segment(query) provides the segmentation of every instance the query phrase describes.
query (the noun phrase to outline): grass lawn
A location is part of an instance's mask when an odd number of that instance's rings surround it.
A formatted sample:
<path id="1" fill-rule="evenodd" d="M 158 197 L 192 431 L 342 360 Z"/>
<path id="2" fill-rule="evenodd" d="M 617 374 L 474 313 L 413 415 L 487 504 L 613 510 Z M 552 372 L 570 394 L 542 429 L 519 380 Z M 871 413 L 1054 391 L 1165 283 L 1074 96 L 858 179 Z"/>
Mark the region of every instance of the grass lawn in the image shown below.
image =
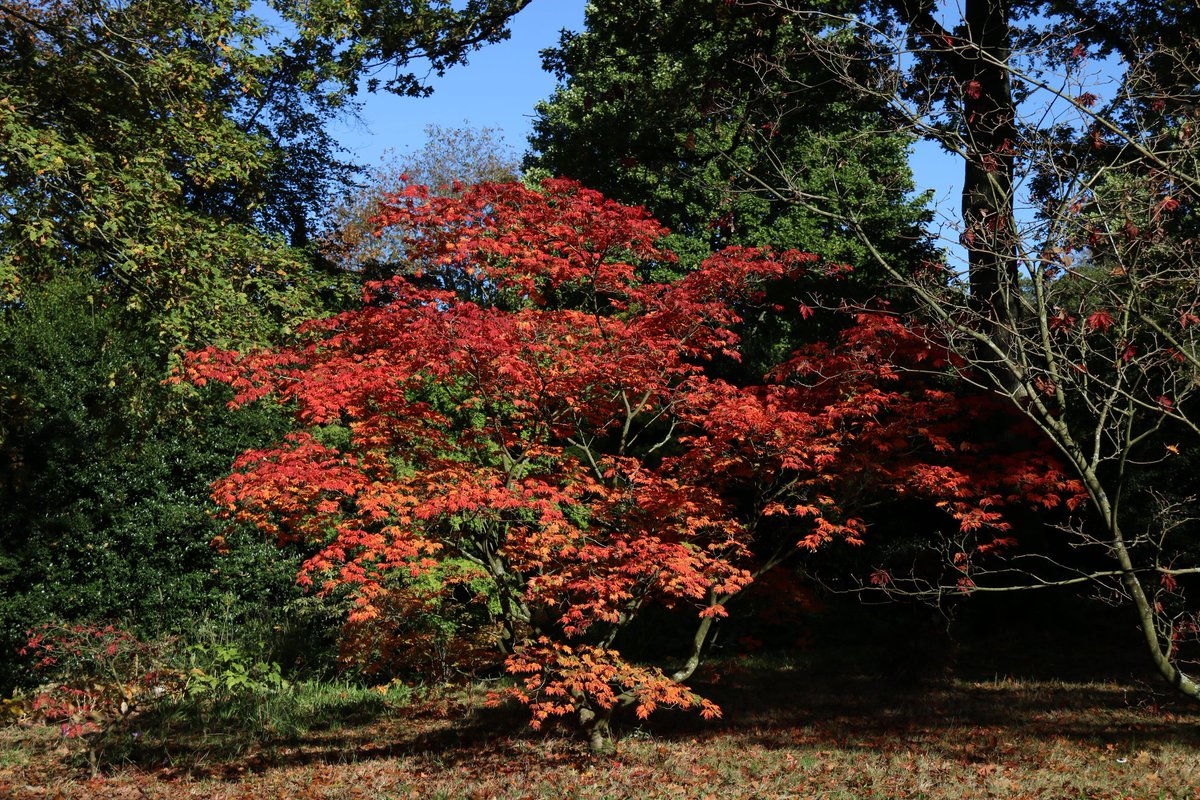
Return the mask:
<path id="1" fill-rule="evenodd" d="M 0 729 L 0 798 L 441 798 L 1200 798 L 1200 708 L 1178 703 L 1151 682 L 1125 672 L 1125 658 L 1103 659 L 1104 648 L 1061 649 L 1046 667 L 1069 679 L 1043 676 L 1011 659 L 989 659 L 1004 670 L 984 677 L 970 651 L 948 668 L 943 662 L 898 669 L 902 656 L 894 647 L 865 645 L 848 635 L 813 652 L 723 658 L 706 669 L 696 688 L 721 704 L 726 717 L 710 723 L 684 714 L 659 714 L 643 724 L 625 717 L 617 755 L 593 758 L 565 729 L 534 732 L 525 725 L 520 708 L 485 708 L 479 693 L 451 692 L 417 701 L 390 702 L 347 687 L 296 689 L 310 696 L 301 723 L 281 723 L 278 714 L 247 712 L 180 726 L 91 777 L 49 727 L 27 723 Z M 1041 639 L 1013 639 L 1009 655 L 1037 653 Z M 983 642 L 992 654 L 1000 644 Z"/>

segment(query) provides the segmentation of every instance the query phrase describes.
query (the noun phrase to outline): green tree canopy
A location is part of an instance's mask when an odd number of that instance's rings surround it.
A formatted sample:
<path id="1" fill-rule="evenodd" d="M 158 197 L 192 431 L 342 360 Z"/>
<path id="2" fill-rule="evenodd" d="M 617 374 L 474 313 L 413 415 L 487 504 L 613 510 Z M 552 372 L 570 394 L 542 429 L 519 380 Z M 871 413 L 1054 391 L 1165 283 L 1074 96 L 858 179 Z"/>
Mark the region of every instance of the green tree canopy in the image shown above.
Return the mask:
<path id="1" fill-rule="evenodd" d="M 219 593 L 229 593 L 249 617 L 277 602 L 289 586 L 278 555 L 213 525 L 206 489 L 236 451 L 274 424 L 269 413 L 250 423 L 226 420 L 222 403 L 197 403 L 160 384 L 180 352 L 205 345 L 238 346 L 287 338 L 293 320 L 319 317 L 355 282 L 319 255 L 309 241 L 321 215 L 354 172 L 329 134 L 327 123 L 348 108 L 358 80 L 382 58 L 400 69 L 409 56 L 428 55 L 437 70 L 461 61 L 474 46 L 503 35 L 502 23 L 525 3 L 495 3 L 297 3 L 253 4 L 247 0 L 0 0 L 0 510 L 0 681 L 4 681 L 18 633 L 37 618 L 113 616 L 169 627 L 190 619 Z M 232 558 L 217 566 L 210 542 L 217 533 L 229 537 Z M 484 5 L 508 12 L 483 19 Z"/>
<path id="2" fill-rule="evenodd" d="M 146 0 L 120 4 L 79 0 L 75 2 L 8 4 L 0 7 L 0 280 L 6 299 L 18 301 L 26 287 L 63 272 L 82 270 L 102 280 L 103 288 L 155 327 L 165 342 L 182 345 L 217 339 L 263 339 L 288 316 L 315 311 L 307 259 L 281 245 L 275 234 L 285 233 L 301 244 L 316 203 L 348 169 L 320 125 L 334 112 L 329 96 L 301 84 L 299 61 L 263 44 L 268 30 L 239 3 L 196 4 Z"/>
<path id="3" fill-rule="evenodd" d="M 589 4 L 584 32 L 565 34 L 557 47 L 545 52 L 545 65 L 561 82 L 553 97 L 538 106 L 526 168 L 573 177 L 624 202 L 642 203 L 676 233 L 676 249 L 697 259 L 716 247 L 732 244 L 788 246 L 816 252 L 829 259 L 864 266 L 869 260 L 855 237 L 844 230 L 836 216 L 836 203 L 862 208 L 879 240 L 889 242 L 889 254 L 915 263 L 931 255 L 921 228 L 925 215 L 922 201 L 912 197 L 906 137 L 880 132 L 884 122 L 877 104 L 863 103 L 834 83 L 822 65 L 799 48 L 801 23 L 721 0 L 636 0 L 630 3 L 601 0 Z M 773 191 L 779 169 L 787 168 L 796 182 L 788 187 L 806 199 L 828 198 L 830 214 L 812 213 Z M 780 64 L 808 79 L 800 89 L 776 79 Z"/>
<path id="4" fill-rule="evenodd" d="M 275 3 L 282 29 L 269 28 L 248 0 L 183 3 L 160 0 L 11 0 L 0 5 L 0 290 L 8 301 L 18 300 L 24 285 L 82 265 L 169 342 L 180 345 L 265 339 L 292 317 L 312 317 L 333 278 L 311 272 L 313 260 L 303 249 L 333 190 L 345 185 L 352 172 L 325 124 L 349 105 L 348 98 L 366 76 L 389 64 L 397 73 L 387 88 L 414 93 L 427 91 L 413 75 L 402 75 L 407 60 L 423 56 L 435 72 L 464 61 L 470 49 L 505 36 L 504 22 L 526 4 L 525 0 L 401 3 Z"/>
<path id="5" fill-rule="evenodd" d="M 304 0 L 272 0 L 272 5 L 297 29 L 296 49 L 313 54 L 322 74 L 334 78 L 347 86 L 356 86 L 363 81 L 370 92 L 382 87 L 399 95 L 426 96 L 433 92 L 427 81 L 429 74 L 443 75 L 448 68 L 466 63 L 469 54 L 481 46 L 509 38 L 508 21 L 528 5 L 532 0 Z M 428 65 L 429 71 L 421 77 L 407 67 L 412 61 Z"/>

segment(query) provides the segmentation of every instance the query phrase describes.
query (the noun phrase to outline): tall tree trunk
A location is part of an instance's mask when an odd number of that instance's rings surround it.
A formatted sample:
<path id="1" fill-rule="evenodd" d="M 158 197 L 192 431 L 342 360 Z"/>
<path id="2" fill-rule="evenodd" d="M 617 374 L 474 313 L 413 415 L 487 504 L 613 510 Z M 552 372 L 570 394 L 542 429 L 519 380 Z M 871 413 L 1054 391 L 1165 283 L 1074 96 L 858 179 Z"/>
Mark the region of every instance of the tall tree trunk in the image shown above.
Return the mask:
<path id="1" fill-rule="evenodd" d="M 966 41 L 950 50 L 962 95 L 965 168 L 962 196 L 963 243 L 968 252 L 969 280 L 973 308 L 991 322 L 991 335 L 1003 345 L 1012 341 L 1012 326 L 1017 316 L 1017 263 L 1019 252 L 1015 220 L 1013 188 L 1016 142 L 1015 107 L 1009 70 L 1011 36 L 1009 0 L 965 0 Z M 1017 381 L 1002 364 L 995 364 L 994 376 L 1007 389 L 1014 389 Z M 984 352 L 981 361 L 996 362 L 995 356 Z M 1003 348 L 1011 353 L 1011 344 Z"/>

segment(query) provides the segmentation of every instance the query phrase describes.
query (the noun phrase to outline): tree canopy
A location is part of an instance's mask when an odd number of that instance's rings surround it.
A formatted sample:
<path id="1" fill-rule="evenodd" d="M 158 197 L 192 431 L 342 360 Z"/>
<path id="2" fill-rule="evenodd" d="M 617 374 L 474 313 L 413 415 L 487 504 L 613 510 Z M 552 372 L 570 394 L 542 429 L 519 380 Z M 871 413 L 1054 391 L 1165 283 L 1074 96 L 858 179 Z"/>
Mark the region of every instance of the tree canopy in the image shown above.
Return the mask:
<path id="1" fill-rule="evenodd" d="M 971 424 L 995 412 L 984 402 L 965 403 L 919 378 L 901 378 L 901 363 L 935 373 L 949 365 L 944 356 L 888 316 L 860 316 L 837 347 L 815 346 L 796 352 L 760 385 L 738 386 L 710 373 L 706 364 L 739 357 L 738 316 L 763 302 L 765 283 L 823 271 L 812 255 L 735 247 L 722 249 L 676 283 L 646 281 L 642 264 L 676 259 L 659 244 L 666 231 L 642 210 L 620 205 L 567 180 L 547 180 L 538 191 L 518 185 L 480 185 L 456 197 L 434 197 L 421 187 L 409 188 L 384 210 L 379 221 L 407 229 L 409 257 L 449 265 L 472 289 L 423 289 L 403 276 L 370 286 L 365 307 L 305 326 L 305 341 L 294 347 L 245 353 L 207 349 L 192 356 L 183 375 L 197 386 L 214 381 L 234 386 L 238 407 L 269 396 L 289 404 L 298 428 L 277 446 L 243 453 L 213 495 L 232 518 L 253 524 L 280 542 L 299 541 L 312 550 L 299 579 L 329 594 L 350 594 L 351 622 L 374 619 L 404 584 L 452 559 L 464 559 L 498 602 L 496 646 L 524 685 L 512 693 L 531 707 L 535 725 L 549 717 L 576 713 L 597 747 L 606 745 L 608 717 L 617 704 L 635 704 L 639 717 L 667 704 L 718 711 L 685 687 L 728 600 L 798 550 L 815 550 L 833 541 L 861 543 L 868 497 L 912 495 L 938 504 L 963 532 L 980 535 L 983 550 L 1003 545 L 1001 506 L 1008 502 L 1071 503 L 1079 490 L 1044 456 L 968 441 Z M 670 671 L 638 666 L 621 657 L 622 633 L 653 605 L 690 610 L 691 644 Z"/>
<path id="2" fill-rule="evenodd" d="M 89 2 L 6 5 L 0 10 L 0 88 L 4 143 L 0 207 L 0 275 L 8 300 L 20 299 L 23 288 L 62 273 L 76 272 L 99 279 L 109 301 L 124 305 L 168 343 L 191 344 L 230 338 L 261 339 L 290 317 L 311 315 L 317 308 L 307 259 L 275 238 L 280 233 L 302 246 L 317 202 L 348 170 L 322 125 L 333 112 L 326 95 L 299 84 L 300 64 L 283 52 L 264 50 L 262 24 L 238 4 L 209 6 L 143 0 L 125 5 Z"/>
<path id="3" fill-rule="evenodd" d="M 326 224 L 326 210 L 357 173 L 331 135 L 329 122 L 354 108 L 352 93 L 364 68 L 345 45 L 352 29 L 325 27 L 333 7 L 281 2 L 282 19 L 249 2 L 16 0 L 0 3 L 0 467 L 0 557 L 2 671 L 9 669 L 21 627 L 56 614 L 69 617 L 119 617 L 160 632 L 188 623 L 226 594 L 238 619 L 271 619 L 289 595 L 284 558 L 230 532 L 228 542 L 240 544 L 227 573 L 213 563 L 219 551 L 207 544 L 218 532 L 207 507 L 207 484 L 217 476 L 235 441 L 244 445 L 272 426 L 271 412 L 238 421 L 222 419 L 223 400 L 196 404 L 159 384 L 188 348 L 281 341 L 301 322 L 340 307 L 360 283 L 317 254 L 313 238 Z M 441 47 L 443 65 L 460 61 L 475 45 L 502 34 L 502 25 L 438 27 L 460 14 L 449 3 L 394 4 L 386 11 L 421 40 L 404 50 L 391 23 L 391 44 L 371 51 L 402 69 L 405 55 Z M 159 590 L 139 601 L 143 584 Z M 488 4 L 471 3 L 470 16 Z"/>
<path id="4" fill-rule="evenodd" d="M 56 630 L 82 662 L 85 643 L 126 665 L 195 638 L 194 622 L 214 606 L 261 653 L 299 629 L 310 658 L 376 682 L 509 674 L 493 699 L 516 698 L 537 724 L 573 718 L 598 750 L 611 748 L 610 717 L 624 705 L 643 718 L 666 706 L 720 714 L 690 683 L 730 610 L 757 584 L 760 603 L 787 603 L 787 581 L 837 576 L 858 592 L 929 599 L 1083 585 L 1128 602 L 1160 675 L 1196 699 L 1200 617 L 1188 595 L 1200 570 L 1191 469 L 1200 440 L 1196 200 L 1200 193 L 1196 8 L 1177 4 L 968 0 L 956 10 L 923 0 L 593 0 L 584 27 L 543 54 L 560 85 L 538 110 L 522 168 L 493 130 L 428 128 L 429 143 L 370 174 L 348 161 L 330 131 L 360 90 L 426 95 L 428 80 L 500 38 L 529 0 L 203 0 L 0 0 L 0 671 L 6 684 L 28 679 L 6 655 L 28 624 L 27 651 L 50 661 Z M 97 733 L 96 707 L 70 698 L 101 696 L 113 720 L 180 688 L 155 676 L 95 679 L 44 704 L 72 736 Z M 908 148 L 922 137 L 960 158 L 964 186 L 949 245 L 938 251 L 926 197 L 915 196 Z M 256 673 L 279 689 L 286 669 L 229 665 L 234 684 Z"/>
<path id="5" fill-rule="evenodd" d="M 538 106 L 526 168 L 574 178 L 623 202 L 644 204 L 679 237 L 675 246 L 690 261 L 725 245 L 784 246 L 814 251 L 830 261 L 866 266 L 869 262 L 856 237 L 843 229 L 836 211 L 841 203 L 859 209 L 890 255 L 916 264 L 932 255 L 921 225 L 925 218 L 921 198 L 915 198 L 906 159 L 909 138 L 887 131 L 882 105 L 843 89 L 822 62 L 803 51 L 802 21 L 766 11 L 751 3 L 638 1 L 589 3 L 584 31 L 566 33 L 557 47 L 545 52 L 545 65 L 561 82 L 553 97 Z M 773 194 L 780 168 L 793 176 L 792 192 L 830 206 L 823 215 Z M 781 61 L 798 80 L 786 84 L 774 70 Z"/>

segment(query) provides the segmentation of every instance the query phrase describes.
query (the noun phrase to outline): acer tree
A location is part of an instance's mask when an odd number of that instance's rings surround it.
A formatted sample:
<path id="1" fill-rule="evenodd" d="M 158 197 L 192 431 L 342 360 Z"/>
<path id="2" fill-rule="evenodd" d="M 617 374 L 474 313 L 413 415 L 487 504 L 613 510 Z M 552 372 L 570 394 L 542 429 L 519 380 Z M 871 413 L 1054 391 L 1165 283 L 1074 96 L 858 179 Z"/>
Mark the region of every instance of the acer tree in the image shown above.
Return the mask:
<path id="1" fill-rule="evenodd" d="M 555 716 L 575 714 L 596 749 L 610 746 L 609 720 L 615 707 L 632 704 L 641 717 L 662 706 L 693 708 L 710 717 L 720 710 L 685 687 L 729 602 L 756 578 L 798 552 L 867 536 L 867 511 L 885 496 L 910 496 L 936 502 L 960 529 L 1004 538 L 1003 504 L 1016 500 L 1058 505 L 1078 491 L 1049 460 L 1035 453 L 1005 453 L 966 440 L 973 426 L 997 423 L 995 405 L 967 402 L 896 364 L 920 365 L 933 377 L 949 365 L 947 354 L 888 314 L 861 314 L 838 340 L 798 351 L 758 385 L 736 385 L 719 377 L 721 363 L 738 359 L 741 317 L 761 310 L 766 284 L 785 278 L 800 282 L 820 268 L 814 255 L 743 248 L 724 249 L 672 285 L 644 279 L 650 265 L 675 259 L 660 243 L 665 230 L 641 209 L 619 205 L 568 180 L 547 180 L 538 191 L 516 184 L 485 184 L 447 198 L 413 186 L 391 199 L 377 221 L 408 228 L 407 257 L 458 273 L 462 295 L 403 276 L 369 285 L 363 308 L 307 324 L 295 346 L 242 353 L 209 349 L 191 355 L 179 380 L 227 383 L 236 389 L 235 408 L 269 396 L 290 406 L 298 428 L 277 446 L 243 453 L 213 491 L 226 516 L 310 549 L 299 580 L 326 594 L 346 597 L 351 622 L 370 621 L 415 579 L 452 562 L 489 586 L 495 623 L 494 646 L 521 684 L 510 692 L 530 707 L 535 726 Z M 689 646 L 670 668 L 632 663 L 621 656 L 622 637 L 645 608 L 674 607 L 691 626 Z M 812 308 L 799 299 L 785 313 L 812 316 Z"/>
<path id="2" fill-rule="evenodd" d="M 1193 109 L 1180 109 L 1166 126 L 1123 132 L 1131 138 L 1118 159 L 1088 174 L 1058 172 L 1063 205 L 1045 218 L 1048 235 L 1018 262 L 1020 285 L 1011 287 L 1013 316 L 997 330 L 994 316 L 977 306 L 958 284 L 905 275 L 955 350 L 982 367 L 975 378 L 1022 410 L 1057 446 L 1087 491 L 1093 515 L 1068 529 L 1073 543 L 1093 555 L 1068 562 L 1027 554 L 1018 570 L 1007 567 L 1007 583 L 992 588 L 1090 583 L 1104 596 L 1124 600 L 1134 609 L 1153 663 L 1164 679 L 1188 696 L 1200 700 L 1200 685 L 1195 677 L 1200 612 L 1185 590 L 1200 571 L 1194 542 L 1198 515 L 1192 469 L 1200 435 L 1195 393 L 1200 386 L 1200 362 L 1195 327 L 1200 321 L 1200 289 L 1195 278 L 1200 267 L 1191 213 L 1199 186 L 1192 136 L 1197 122 Z"/>
<path id="3" fill-rule="evenodd" d="M 962 206 L 946 214 L 947 256 L 943 265 L 915 271 L 889 257 L 879 245 L 867 245 L 876 264 L 920 303 L 923 318 L 970 369 L 968 379 L 1008 400 L 1052 440 L 1087 491 L 1091 517 L 1067 527 L 1068 541 L 1084 553 L 1069 560 L 1033 552 L 991 569 L 976 591 L 999 591 L 1062 584 L 1087 584 L 1132 606 L 1153 663 L 1164 678 L 1188 696 L 1200 698 L 1195 677 L 1197 610 L 1184 593 L 1198 566 L 1193 542 L 1197 515 L 1194 487 L 1179 478 L 1199 440 L 1195 406 L 1198 364 L 1193 329 L 1198 304 L 1195 202 L 1200 185 L 1196 146 L 1196 8 L 1182 5 L 968 1 L 959 9 L 942 9 L 929 2 L 886 2 L 857 5 L 855 14 L 836 14 L 787 0 L 746 0 L 746 4 L 808 25 L 820 18 L 826 31 L 807 40 L 848 86 L 891 105 L 894 125 L 936 143 L 963 166 Z M 907 586 L 913 593 L 934 595 L 958 585 L 967 572 L 981 579 L 981 565 L 963 562 L 949 569 L 950 582 Z M 783 166 L 775 180 L 779 196 L 810 204 L 792 189 L 800 186 Z M 852 212 L 841 219 L 865 243 L 873 238 Z"/>

